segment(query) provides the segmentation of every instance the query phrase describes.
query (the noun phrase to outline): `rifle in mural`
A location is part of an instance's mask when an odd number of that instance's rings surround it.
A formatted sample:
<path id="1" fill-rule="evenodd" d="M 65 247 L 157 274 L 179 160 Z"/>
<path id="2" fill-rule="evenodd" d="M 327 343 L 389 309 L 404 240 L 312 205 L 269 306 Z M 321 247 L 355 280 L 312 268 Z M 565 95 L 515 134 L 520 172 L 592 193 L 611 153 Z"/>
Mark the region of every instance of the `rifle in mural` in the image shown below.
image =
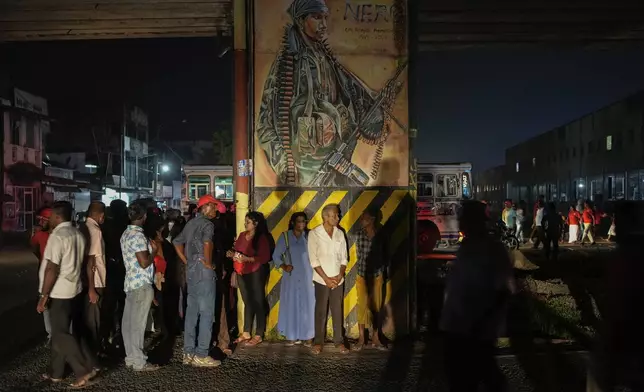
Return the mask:
<path id="1" fill-rule="evenodd" d="M 358 137 L 362 130 L 372 119 L 378 108 L 383 108 L 383 115 L 389 114 L 389 107 L 386 107 L 385 102 L 398 94 L 403 84 L 397 81 L 408 65 L 408 61 L 405 61 L 398 66 L 395 74 L 380 91 L 376 97 L 373 104 L 367 112 L 362 118 L 352 133 L 343 141 L 341 145 L 332 152 L 322 165 L 318 173 L 311 182 L 310 186 L 317 187 L 327 186 L 331 181 L 334 176 L 342 176 L 346 178 L 348 186 L 366 186 L 369 181 L 369 175 L 355 164 L 351 162 L 352 156 Z"/>

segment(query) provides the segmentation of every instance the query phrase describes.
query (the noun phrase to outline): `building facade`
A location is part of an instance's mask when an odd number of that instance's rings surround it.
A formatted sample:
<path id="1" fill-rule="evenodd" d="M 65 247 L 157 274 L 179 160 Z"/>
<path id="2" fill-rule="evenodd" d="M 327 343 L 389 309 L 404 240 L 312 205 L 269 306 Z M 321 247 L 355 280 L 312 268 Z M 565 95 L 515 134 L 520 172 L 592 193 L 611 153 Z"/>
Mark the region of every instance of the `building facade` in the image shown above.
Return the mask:
<path id="1" fill-rule="evenodd" d="M 0 115 L 3 135 L 3 182 L 2 227 L 3 231 L 10 231 L 27 232 L 31 231 L 37 211 L 42 205 L 42 167 L 44 143 L 44 135 L 49 132 L 49 117 L 47 100 L 19 89 L 13 89 L 13 104 L 10 100 L 0 98 Z"/>
<path id="2" fill-rule="evenodd" d="M 626 199 L 631 200 L 643 200 L 644 182 L 644 92 L 640 92 L 591 113 L 506 150 L 506 168 L 507 197 L 516 200 L 535 201 L 539 195 L 543 195 L 549 200 L 560 202 L 571 202 L 580 199 L 589 199 L 600 204 L 605 201 Z"/>
<path id="3" fill-rule="evenodd" d="M 474 176 L 475 197 L 478 200 L 486 201 L 491 209 L 498 210 L 502 209 L 502 205 L 507 193 L 505 175 L 506 165 L 500 165 L 483 171 L 475 171 Z"/>

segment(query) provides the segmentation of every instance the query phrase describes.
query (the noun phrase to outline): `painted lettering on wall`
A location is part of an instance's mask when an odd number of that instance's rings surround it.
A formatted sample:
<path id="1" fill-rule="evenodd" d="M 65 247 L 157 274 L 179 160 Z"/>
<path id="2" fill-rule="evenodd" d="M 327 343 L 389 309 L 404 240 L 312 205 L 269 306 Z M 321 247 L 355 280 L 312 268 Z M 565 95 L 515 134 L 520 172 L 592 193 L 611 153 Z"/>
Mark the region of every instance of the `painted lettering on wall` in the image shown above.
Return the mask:
<path id="1" fill-rule="evenodd" d="M 388 4 L 368 3 L 355 3 L 347 1 L 345 4 L 344 20 L 349 20 L 360 23 L 390 22 L 394 17 L 395 5 Z"/>

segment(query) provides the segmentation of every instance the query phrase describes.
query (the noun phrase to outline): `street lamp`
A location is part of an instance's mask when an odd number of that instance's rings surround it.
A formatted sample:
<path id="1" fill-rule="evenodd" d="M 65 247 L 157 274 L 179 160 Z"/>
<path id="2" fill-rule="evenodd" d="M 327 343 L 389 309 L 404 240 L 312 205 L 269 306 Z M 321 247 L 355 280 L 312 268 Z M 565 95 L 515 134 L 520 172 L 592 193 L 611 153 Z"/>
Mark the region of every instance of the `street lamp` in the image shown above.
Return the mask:
<path id="1" fill-rule="evenodd" d="M 169 165 L 165 164 L 163 164 L 161 168 L 162 170 L 162 172 L 168 172 L 170 169 Z"/>

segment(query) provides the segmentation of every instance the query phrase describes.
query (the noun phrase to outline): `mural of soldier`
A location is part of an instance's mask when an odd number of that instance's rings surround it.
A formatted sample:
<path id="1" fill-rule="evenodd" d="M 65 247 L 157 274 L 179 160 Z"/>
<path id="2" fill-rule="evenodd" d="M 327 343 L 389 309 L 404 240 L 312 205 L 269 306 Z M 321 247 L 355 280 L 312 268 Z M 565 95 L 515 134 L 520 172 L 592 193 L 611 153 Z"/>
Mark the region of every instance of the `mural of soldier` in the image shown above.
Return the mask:
<path id="1" fill-rule="evenodd" d="M 324 0 L 294 0 L 287 11 L 292 21 L 286 25 L 280 49 L 265 81 L 255 131 L 261 150 L 265 153 L 268 164 L 277 177 L 277 185 L 313 187 L 332 186 L 364 186 L 377 177 L 385 143 L 391 132 L 393 118 L 391 108 L 402 85 L 398 80 L 406 65 L 401 65 L 379 92 L 372 91 L 359 77 L 340 63 L 327 44 L 327 26 L 329 11 Z M 372 167 L 362 168 L 351 161 L 359 140 L 375 148 L 370 150 L 375 154 Z"/>

